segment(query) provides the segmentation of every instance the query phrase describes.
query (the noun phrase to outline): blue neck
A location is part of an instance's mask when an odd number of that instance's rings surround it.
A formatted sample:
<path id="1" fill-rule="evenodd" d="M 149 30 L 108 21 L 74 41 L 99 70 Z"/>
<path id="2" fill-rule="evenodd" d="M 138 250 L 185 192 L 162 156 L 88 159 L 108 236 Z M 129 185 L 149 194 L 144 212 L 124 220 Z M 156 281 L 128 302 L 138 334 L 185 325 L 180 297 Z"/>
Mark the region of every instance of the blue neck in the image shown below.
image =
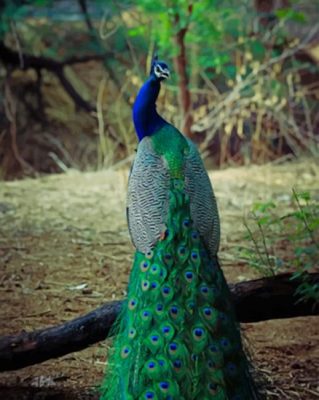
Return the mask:
<path id="1" fill-rule="evenodd" d="M 139 141 L 141 141 L 145 136 L 149 136 L 159 129 L 167 123 L 156 111 L 156 102 L 160 89 L 160 83 L 155 77 L 151 76 L 144 84 L 139 91 L 133 106 L 133 120 L 135 128 Z"/>

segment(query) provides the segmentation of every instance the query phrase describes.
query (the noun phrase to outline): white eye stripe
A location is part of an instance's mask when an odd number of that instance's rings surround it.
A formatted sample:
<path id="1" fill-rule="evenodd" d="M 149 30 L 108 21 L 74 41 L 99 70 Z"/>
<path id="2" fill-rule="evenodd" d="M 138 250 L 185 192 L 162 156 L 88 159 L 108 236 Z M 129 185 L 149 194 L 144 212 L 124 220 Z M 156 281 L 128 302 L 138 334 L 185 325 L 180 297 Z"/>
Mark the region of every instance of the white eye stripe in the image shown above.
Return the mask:
<path id="1" fill-rule="evenodd" d="M 156 66 L 155 64 L 154 71 L 155 75 L 159 78 L 163 78 L 161 77 L 167 78 L 170 74 L 170 72 L 168 68 L 164 67 L 160 66 L 162 65 L 157 64 Z"/>

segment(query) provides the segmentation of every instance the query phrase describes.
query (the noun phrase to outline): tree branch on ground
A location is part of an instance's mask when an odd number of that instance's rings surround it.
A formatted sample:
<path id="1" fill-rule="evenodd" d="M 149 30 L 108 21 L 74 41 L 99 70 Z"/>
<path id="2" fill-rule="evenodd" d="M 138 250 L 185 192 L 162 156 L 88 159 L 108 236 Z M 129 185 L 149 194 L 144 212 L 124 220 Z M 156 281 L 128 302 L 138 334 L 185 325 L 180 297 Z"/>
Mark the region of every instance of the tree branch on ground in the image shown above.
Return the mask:
<path id="1" fill-rule="evenodd" d="M 72 352 L 81 350 L 97 342 L 105 339 L 110 333 L 111 328 L 121 308 L 122 301 L 115 301 L 104 305 L 86 315 L 60 325 L 31 332 L 25 332 L 0 338 L 0 371 L 13 370 L 21 368 L 65 355 Z M 297 279 L 291 280 L 291 273 L 273 277 L 254 280 L 229 285 L 232 294 L 238 320 L 242 322 L 256 322 L 271 319 L 296 317 L 301 316 L 318 315 L 318 304 L 311 300 L 301 302 L 296 295 L 296 291 L 301 282 Z M 319 273 L 309 274 L 309 280 L 314 284 L 319 282 Z"/>

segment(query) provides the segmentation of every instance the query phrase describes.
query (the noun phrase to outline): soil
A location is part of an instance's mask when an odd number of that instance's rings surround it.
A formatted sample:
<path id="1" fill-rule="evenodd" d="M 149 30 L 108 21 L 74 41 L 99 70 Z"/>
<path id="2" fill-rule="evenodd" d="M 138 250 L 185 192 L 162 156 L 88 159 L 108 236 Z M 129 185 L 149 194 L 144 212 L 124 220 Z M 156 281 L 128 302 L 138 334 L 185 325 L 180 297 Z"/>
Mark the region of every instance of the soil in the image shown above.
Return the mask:
<path id="1" fill-rule="evenodd" d="M 24 330 L 28 331 L 60 323 L 86 313 L 111 299 L 119 299 L 124 297 L 134 249 L 130 243 L 125 214 L 125 198 L 128 170 L 113 170 L 85 173 L 70 170 L 65 174 L 1 183 L 0 188 L 0 335 L 13 334 Z M 303 161 L 226 169 L 210 173 L 220 208 L 222 236 L 220 256 L 226 278 L 231 282 L 250 279 L 257 276 L 238 256 L 238 246 L 243 243 L 245 230 L 243 218 L 254 202 L 272 200 L 289 209 L 291 189 L 309 190 L 314 196 L 319 197 L 319 169 L 317 160 L 309 159 Z M 310 400 L 319 398 L 319 337 L 318 333 L 319 317 L 304 317 L 284 320 L 273 320 L 251 324 L 241 324 L 248 341 L 255 365 L 265 377 L 265 388 L 268 399 L 301 399 Z M 104 341 L 85 350 L 16 371 L 0 374 L 0 399 L 98 399 L 97 387 L 102 378 L 109 341 Z"/>

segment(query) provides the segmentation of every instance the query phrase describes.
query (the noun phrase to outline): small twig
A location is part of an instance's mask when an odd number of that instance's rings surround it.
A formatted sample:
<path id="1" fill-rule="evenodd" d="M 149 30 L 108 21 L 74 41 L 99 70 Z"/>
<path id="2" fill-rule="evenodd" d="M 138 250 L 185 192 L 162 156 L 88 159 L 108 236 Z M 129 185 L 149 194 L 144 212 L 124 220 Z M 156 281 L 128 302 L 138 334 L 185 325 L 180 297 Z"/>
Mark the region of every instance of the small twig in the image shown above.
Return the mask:
<path id="1" fill-rule="evenodd" d="M 68 168 L 63 162 L 55 153 L 51 152 L 49 152 L 48 155 L 58 166 L 63 172 L 67 172 L 68 170 Z"/>
<path id="2" fill-rule="evenodd" d="M 314 236 L 313 231 L 310 227 L 308 223 L 307 219 L 303 210 L 303 207 L 301 206 L 297 192 L 293 188 L 293 195 L 296 202 L 301 213 L 302 219 L 303 222 L 312 241 L 315 246 L 319 249 L 319 245 L 317 242 L 315 237 Z"/>
<path id="3" fill-rule="evenodd" d="M 272 275 L 275 275 L 274 268 L 274 267 L 271 261 L 269 252 L 268 247 L 266 241 L 266 237 L 263 229 L 256 215 L 253 213 L 254 218 L 257 224 L 259 230 L 261 234 L 263 245 L 264 250 L 266 255 L 267 262 L 270 268 L 270 270 L 272 273 Z"/>
<path id="4" fill-rule="evenodd" d="M 10 124 L 11 145 L 13 153 L 15 158 L 23 169 L 25 169 L 29 171 L 33 171 L 32 166 L 23 159 L 20 154 L 17 143 L 17 133 L 16 114 L 17 110 L 16 106 L 16 102 L 12 94 L 9 83 L 9 79 L 7 78 L 4 85 L 5 99 L 4 104 L 4 108 L 6 116 Z"/>
<path id="5" fill-rule="evenodd" d="M 111 169 L 114 170 L 115 170 L 125 165 L 130 163 L 134 160 L 135 154 L 133 154 L 129 156 L 112 165 Z M 112 245 L 115 243 L 110 243 L 110 245 Z"/>
<path id="6" fill-rule="evenodd" d="M 308 103 L 306 98 L 304 94 L 303 96 L 302 94 L 301 99 L 304 111 L 305 119 L 307 125 L 308 135 L 314 138 L 314 131 L 313 126 L 311 120 L 310 112 Z"/>
<path id="7" fill-rule="evenodd" d="M 249 236 L 253 243 L 259 258 L 262 264 L 265 264 L 264 259 L 259 247 L 258 243 L 253 234 L 253 233 L 250 228 L 245 218 L 244 223 L 244 225 L 248 232 Z M 271 271 L 272 273 L 272 275 L 274 275 L 273 271 Z"/>
<path id="8" fill-rule="evenodd" d="M 69 167 L 66 166 L 67 169 L 72 168 L 78 169 L 79 165 L 73 160 L 70 154 L 58 139 L 59 138 L 55 137 L 49 133 L 44 131 L 43 135 L 43 139 L 44 139 L 51 144 L 55 146 L 58 151 L 60 152 L 69 165 Z M 62 164 L 65 165 L 65 163 Z"/>
<path id="9" fill-rule="evenodd" d="M 107 22 L 107 18 L 109 15 L 110 14 L 108 8 L 104 13 L 102 17 L 101 21 L 99 25 L 99 35 L 102 40 L 106 40 L 108 39 L 118 30 L 120 25 L 119 24 L 115 25 L 113 29 L 109 30 L 106 26 L 108 21 Z"/>
<path id="10" fill-rule="evenodd" d="M 200 75 L 205 82 L 206 84 L 211 90 L 214 94 L 215 96 L 219 98 L 221 95 L 217 88 L 210 79 L 209 79 L 204 71 L 202 71 L 201 70 Z"/>
<path id="11" fill-rule="evenodd" d="M 100 169 L 103 165 L 104 167 L 106 157 L 108 153 L 107 150 L 107 144 L 105 134 L 105 126 L 103 112 L 103 97 L 106 85 L 106 79 L 104 76 L 100 82 L 98 88 L 97 98 L 96 103 L 97 114 L 98 126 L 99 139 L 100 147 L 98 153 L 98 169 Z"/>
<path id="12" fill-rule="evenodd" d="M 17 29 L 16 24 L 14 20 L 11 20 L 10 22 L 11 30 L 12 30 L 16 45 L 19 57 L 20 64 L 20 68 L 23 69 L 24 67 L 24 62 L 22 50 L 20 40 Z"/>

